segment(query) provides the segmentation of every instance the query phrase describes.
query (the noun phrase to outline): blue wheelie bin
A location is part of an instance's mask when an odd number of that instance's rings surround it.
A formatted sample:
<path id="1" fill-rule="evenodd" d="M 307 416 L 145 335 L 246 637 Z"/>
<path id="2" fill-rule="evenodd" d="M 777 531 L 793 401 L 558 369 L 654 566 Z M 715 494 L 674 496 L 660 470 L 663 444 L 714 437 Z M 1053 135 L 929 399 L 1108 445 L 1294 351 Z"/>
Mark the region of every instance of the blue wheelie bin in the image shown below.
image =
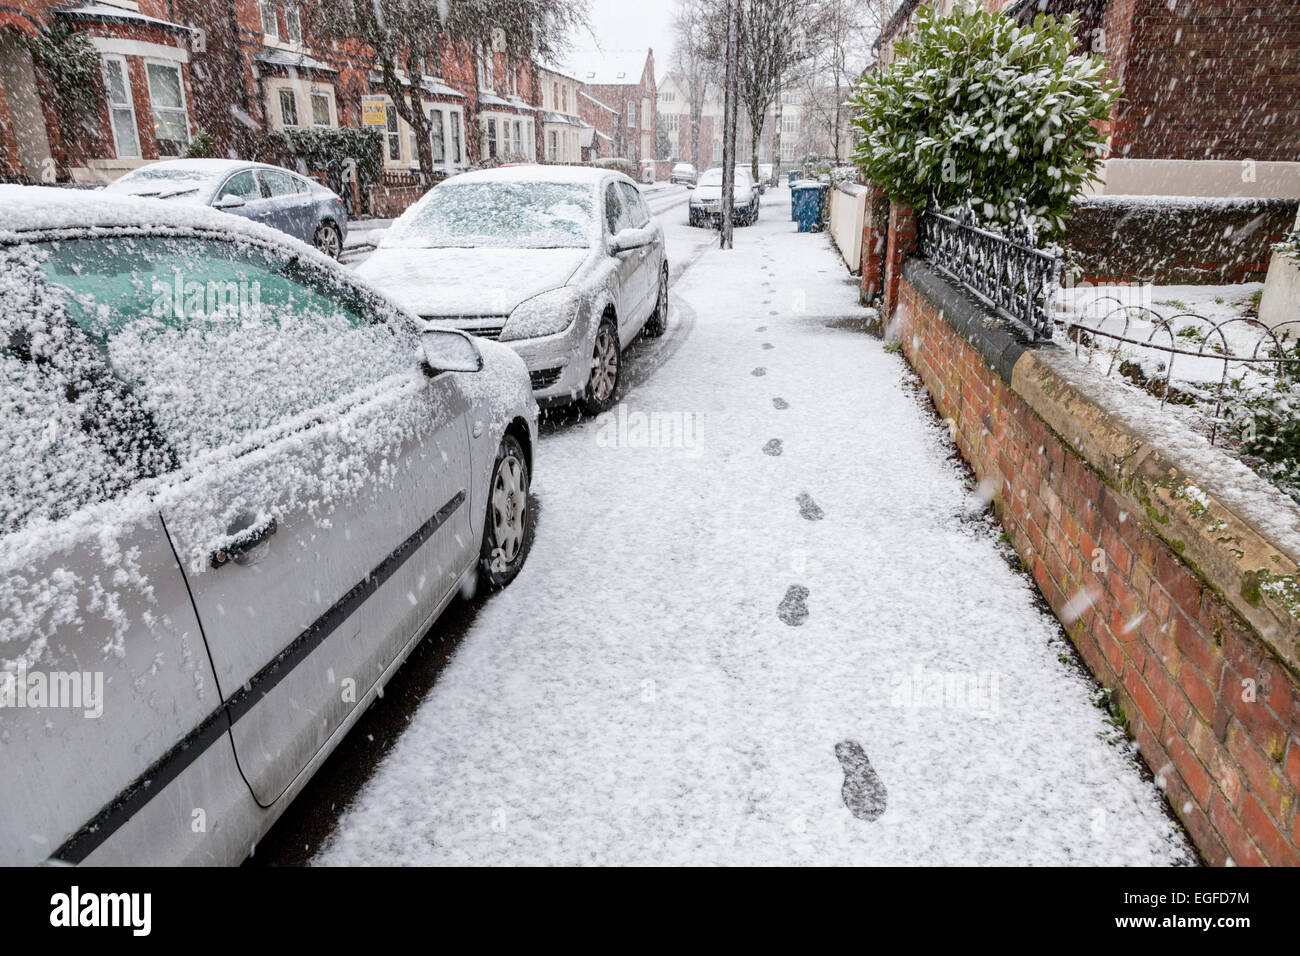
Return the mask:
<path id="1" fill-rule="evenodd" d="M 801 181 L 792 187 L 792 204 L 794 217 L 798 224 L 798 232 L 820 231 L 822 225 L 824 202 L 827 186 L 815 181 Z"/>
<path id="2" fill-rule="evenodd" d="M 793 169 L 787 171 L 788 182 L 787 185 L 791 188 L 793 187 L 798 177 L 798 171 Z"/>

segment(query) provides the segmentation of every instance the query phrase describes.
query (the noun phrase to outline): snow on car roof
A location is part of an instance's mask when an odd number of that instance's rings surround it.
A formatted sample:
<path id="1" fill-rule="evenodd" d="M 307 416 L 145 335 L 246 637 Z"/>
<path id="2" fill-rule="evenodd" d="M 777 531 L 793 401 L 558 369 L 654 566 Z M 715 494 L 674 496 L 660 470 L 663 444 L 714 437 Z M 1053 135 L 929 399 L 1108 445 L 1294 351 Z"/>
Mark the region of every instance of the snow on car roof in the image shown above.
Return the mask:
<path id="1" fill-rule="evenodd" d="M 225 213 L 207 207 L 132 196 L 124 193 L 67 189 L 56 187 L 0 184 L 0 242 L 30 238 L 27 233 L 63 229 L 100 229 L 125 227 L 175 229 L 205 229 L 291 247 L 298 254 L 310 253 L 322 262 L 334 263 L 310 246 L 284 233 L 246 218 Z"/>
<path id="2" fill-rule="evenodd" d="M 526 164 L 515 166 L 508 166 L 459 174 L 444 181 L 448 184 L 460 184 L 486 182 L 545 182 L 595 185 L 610 176 L 631 182 L 632 180 L 616 170 L 606 168 L 556 165 Z"/>

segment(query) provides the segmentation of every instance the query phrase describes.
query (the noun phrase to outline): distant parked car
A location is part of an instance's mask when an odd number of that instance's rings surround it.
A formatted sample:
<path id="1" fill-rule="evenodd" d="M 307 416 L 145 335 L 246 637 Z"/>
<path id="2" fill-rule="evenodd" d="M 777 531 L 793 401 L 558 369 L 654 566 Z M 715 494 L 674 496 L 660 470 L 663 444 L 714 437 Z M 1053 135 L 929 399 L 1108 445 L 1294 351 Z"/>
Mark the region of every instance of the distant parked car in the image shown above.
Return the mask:
<path id="1" fill-rule="evenodd" d="M 447 330 L 431 330 L 311 248 L 260 225 L 177 204 L 38 187 L 0 186 L 0 263 L 7 293 L 0 303 L 0 661 L 5 681 L 47 681 L 60 695 L 0 712 L 0 864 L 239 864 L 370 704 L 441 611 L 472 581 L 503 587 L 520 571 L 529 549 L 534 517 L 528 498 L 537 413 L 522 362 L 507 348 Z"/>
<path id="2" fill-rule="evenodd" d="M 330 189 L 292 171 L 267 164 L 215 159 L 181 159 L 150 163 L 127 174 L 105 187 L 105 192 L 202 204 L 270 226 L 313 245 L 331 258 L 339 258 L 347 234 L 348 220 L 343 200 Z"/>
<path id="3" fill-rule="evenodd" d="M 663 234 L 630 177 L 609 169 L 536 165 L 470 172 L 438 184 L 396 221 L 370 258 L 358 268 L 358 273 L 424 319 L 509 344 L 526 362 L 538 402 L 578 401 L 587 412 L 599 412 L 613 404 L 621 367 L 621 352 L 639 333 L 655 337 L 665 332 L 668 312 L 668 269 Z"/>
<path id="4" fill-rule="evenodd" d="M 686 163 L 678 163 L 673 168 L 670 174 L 670 183 L 673 184 L 695 185 L 698 179 L 698 173 L 696 169 L 692 164 Z"/>
<path id="5" fill-rule="evenodd" d="M 769 183 L 761 177 L 754 181 L 752 168 L 750 164 L 745 164 L 736 166 L 737 175 L 743 173 L 749 177 L 760 194 L 765 193 Z"/>
<path id="6" fill-rule="evenodd" d="M 724 169 L 715 166 L 701 174 L 698 183 L 690 198 L 688 208 L 689 225 L 696 226 L 708 224 L 721 218 L 722 213 L 721 204 Z M 738 224 L 752 224 L 759 219 L 760 191 L 752 181 L 748 169 L 736 168 L 733 191 L 734 213 Z"/>

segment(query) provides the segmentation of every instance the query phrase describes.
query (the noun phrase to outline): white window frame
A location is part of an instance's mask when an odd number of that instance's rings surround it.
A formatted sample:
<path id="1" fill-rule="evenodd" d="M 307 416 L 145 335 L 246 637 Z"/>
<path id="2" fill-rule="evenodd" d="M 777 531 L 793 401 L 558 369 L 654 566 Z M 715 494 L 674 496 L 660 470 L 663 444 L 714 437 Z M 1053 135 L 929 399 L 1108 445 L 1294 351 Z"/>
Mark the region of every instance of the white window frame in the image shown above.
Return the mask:
<path id="1" fill-rule="evenodd" d="M 185 146 L 191 142 L 190 119 L 188 113 L 188 103 L 185 89 L 183 64 L 179 61 L 156 58 L 146 58 L 143 62 L 152 121 L 152 113 L 156 110 L 149 71 L 150 65 L 176 70 L 178 81 L 178 89 L 181 103 L 181 107 L 163 107 L 169 110 L 182 112 L 184 116 Z M 158 152 L 161 159 L 163 155 L 160 147 Z M 155 135 L 155 147 L 159 145 Z"/>
<path id="2" fill-rule="evenodd" d="M 277 103 L 281 128 L 289 128 L 294 129 L 302 127 L 302 116 L 298 101 L 297 92 L 293 87 L 278 87 L 277 92 Z M 294 123 L 289 123 L 285 115 L 285 97 L 287 93 L 293 103 Z"/>
<path id="3" fill-rule="evenodd" d="M 629 130 L 637 128 L 637 104 L 636 100 L 629 100 L 627 104 L 626 116 L 627 126 Z"/>
<path id="4" fill-rule="evenodd" d="M 438 165 L 446 165 L 448 161 L 448 152 L 445 115 L 446 111 L 440 104 L 427 107 L 427 114 L 430 125 L 430 146 L 433 153 L 433 162 Z M 438 150 L 434 144 L 440 144 L 442 156 L 437 155 Z"/>
<path id="5" fill-rule="evenodd" d="M 109 121 L 114 143 L 115 154 L 117 158 L 143 158 L 138 122 L 135 110 L 129 67 L 125 56 L 118 54 L 105 54 L 101 57 L 107 69 L 107 63 L 111 61 L 120 67 L 126 100 L 125 105 L 115 105 L 111 99 L 111 87 L 105 78 L 105 92 L 109 113 Z M 134 139 L 134 153 L 124 150 L 119 140 L 116 126 L 113 122 L 113 114 L 118 111 L 129 112 Z"/>
<path id="6" fill-rule="evenodd" d="M 465 162 L 464 123 L 463 111 L 457 108 L 449 109 L 450 138 L 448 145 L 448 162 L 453 165 L 460 165 Z"/>
<path id="7" fill-rule="evenodd" d="M 332 97 L 329 93 L 318 91 L 309 91 L 309 103 L 311 107 L 311 125 L 316 128 L 334 128 L 335 124 Z M 325 124 L 316 123 L 315 106 L 317 99 L 323 100 L 325 104 L 327 119 Z"/>
<path id="8" fill-rule="evenodd" d="M 264 36 L 276 41 L 280 41 L 276 3 L 271 0 L 257 0 L 262 31 Z M 271 30 L 267 31 L 268 21 L 268 12 L 270 16 L 270 22 Z"/>
<path id="9" fill-rule="evenodd" d="M 392 102 L 386 102 L 385 154 L 385 163 L 400 163 L 402 159 L 402 144 L 401 129 L 402 121 Z M 392 156 L 394 142 L 397 146 L 397 157 Z"/>
<path id="10" fill-rule="evenodd" d="M 295 3 L 291 3 L 285 7 L 286 34 L 285 41 L 296 46 L 303 46 L 303 35 L 300 9 Z"/>

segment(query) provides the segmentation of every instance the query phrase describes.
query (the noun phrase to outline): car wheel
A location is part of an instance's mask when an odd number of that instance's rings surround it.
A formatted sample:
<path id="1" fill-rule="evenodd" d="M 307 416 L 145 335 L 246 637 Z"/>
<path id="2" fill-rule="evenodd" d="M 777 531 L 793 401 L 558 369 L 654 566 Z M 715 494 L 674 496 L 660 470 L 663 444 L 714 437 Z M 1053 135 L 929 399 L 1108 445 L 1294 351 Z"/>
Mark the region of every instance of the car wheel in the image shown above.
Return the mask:
<path id="1" fill-rule="evenodd" d="M 313 245 L 320 251 L 331 258 L 338 259 L 342 249 L 342 243 L 341 234 L 337 226 L 331 222 L 326 221 L 321 223 L 317 228 L 313 238 Z"/>
<path id="2" fill-rule="evenodd" d="M 644 325 L 644 333 L 647 337 L 654 338 L 661 336 L 667 329 L 669 270 L 666 263 L 661 270 L 658 293 L 655 310 Z"/>
<path id="3" fill-rule="evenodd" d="M 481 577 L 492 590 L 504 587 L 515 578 L 523 566 L 532 542 L 534 526 L 533 515 L 528 503 L 529 479 L 527 460 L 519 442 L 513 435 L 506 435 L 502 440 L 494 465 L 489 488 L 485 524 L 480 551 L 479 568 Z"/>
<path id="4" fill-rule="evenodd" d="M 612 405 L 617 388 L 621 367 L 621 360 L 616 327 L 613 321 L 607 317 L 602 322 L 597 333 L 591 361 L 591 373 L 580 404 L 583 410 L 589 414 L 598 414 Z"/>

